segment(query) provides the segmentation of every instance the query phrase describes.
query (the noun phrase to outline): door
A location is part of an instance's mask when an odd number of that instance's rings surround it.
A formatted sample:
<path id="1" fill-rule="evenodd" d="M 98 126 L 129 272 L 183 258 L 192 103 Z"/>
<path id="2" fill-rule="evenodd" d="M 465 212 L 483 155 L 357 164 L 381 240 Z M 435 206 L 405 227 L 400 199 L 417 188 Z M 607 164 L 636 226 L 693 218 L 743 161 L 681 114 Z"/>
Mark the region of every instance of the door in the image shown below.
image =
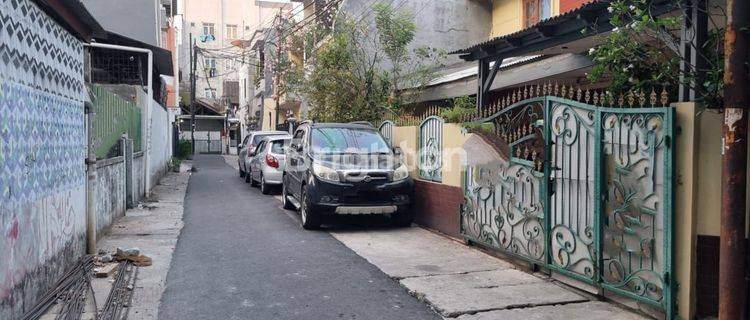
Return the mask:
<path id="1" fill-rule="evenodd" d="M 247 152 L 247 143 L 250 137 L 250 135 L 249 135 L 244 138 L 244 139 L 238 152 L 238 164 L 240 168 L 243 171 L 247 171 L 244 167 L 244 160 L 246 156 Z"/>
<path id="2" fill-rule="evenodd" d="M 288 163 L 287 170 L 288 177 L 287 181 L 289 184 L 288 188 L 296 198 L 300 194 L 301 190 L 302 175 L 302 171 L 304 168 L 304 149 L 298 150 L 299 147 L 304 145 L 305 135 L 307 127 L 302 127 L 297 130 L 292 138 L 287 159 Z"/>
<path id="3" fill-rule="evenodd" d="M 251 178 L 257 181 L 261 180 L 260 179 L 261 172 L 261 161 L 263 161 L 263 155 L 267 145 L 267 141 L 263 140 L 265 141 L 260 142 L 258 146 L 256 147 L 255 151 L 255 155 L 253 155 L 251 162 Z"/>

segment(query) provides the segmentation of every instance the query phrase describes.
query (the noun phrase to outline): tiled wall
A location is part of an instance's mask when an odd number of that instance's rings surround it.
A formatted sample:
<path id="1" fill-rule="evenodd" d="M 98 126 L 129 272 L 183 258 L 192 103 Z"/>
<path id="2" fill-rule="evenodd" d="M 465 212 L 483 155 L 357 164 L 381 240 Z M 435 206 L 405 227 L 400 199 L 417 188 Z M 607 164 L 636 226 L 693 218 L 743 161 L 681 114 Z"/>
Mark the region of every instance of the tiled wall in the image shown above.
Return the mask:
<path id="1" fill-rule="evenodd" d="M 0 215 L 0 319 L 14 319 L 30 308 L 37 300 L 84 251 L 85 225 L 85 152 L 84 101 L 86 97 L 83 82 L 83 45 L 29 0 L 0 0 Z"/>

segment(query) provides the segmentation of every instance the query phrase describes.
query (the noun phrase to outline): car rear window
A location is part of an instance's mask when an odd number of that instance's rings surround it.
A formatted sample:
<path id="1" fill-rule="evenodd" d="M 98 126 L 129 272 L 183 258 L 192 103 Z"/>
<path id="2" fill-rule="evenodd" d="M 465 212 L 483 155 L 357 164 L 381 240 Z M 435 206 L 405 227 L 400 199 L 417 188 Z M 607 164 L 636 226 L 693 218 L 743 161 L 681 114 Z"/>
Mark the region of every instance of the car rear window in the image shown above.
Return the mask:
<path id="1" fill-rule="evenodd" d="M 258 134 L 254 136 L 253 135 L 253 139 L 252 144 L 257 146 L 259 142 L 263 140 L 264 138 L 272 136 L 280 136 L 280 134 Z"/>
<path id="2" fill-rule="evenodd" d="M 285 154 L 285 150 L 286 142 L 290 140 L 276 140 L 272 142 L 271 149 L 271 153 L 278 154 Z"/>
<path id="3" fill-rule="evenodd" d="M 332 154 L 355 153 L 390 153 L 390 149 L 378 132 L 371 129 L 356 128 L 323 127 L 314 129 L 311 136 L 312 150 L 315 153 Z"/>

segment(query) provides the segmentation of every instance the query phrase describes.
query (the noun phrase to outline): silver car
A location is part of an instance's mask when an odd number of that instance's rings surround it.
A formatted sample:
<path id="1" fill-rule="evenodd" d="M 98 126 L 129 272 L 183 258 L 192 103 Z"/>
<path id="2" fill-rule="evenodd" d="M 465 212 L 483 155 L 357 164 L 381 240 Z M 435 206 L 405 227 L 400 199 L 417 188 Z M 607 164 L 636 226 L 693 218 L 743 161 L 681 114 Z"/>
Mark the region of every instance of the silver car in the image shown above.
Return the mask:
<path id="1" fill-rule="evenodd" d="M 250 177 L 252 186 L 260 186 L 262 194 L 269 194 L 273 186 L 282 185 L 282 179 L 285 162 L 285 152 L 291 140 L 291 136 L 287 135 L 285 136 L 273 136 L 263 139 L 256 148 L 250 162 Z"/>
<path id="2" fill-rule="evenodd" d="M 249 174 L 247 174 L 250 170 L 249 162 L 251 157 L 247 155 L 254 153 L 257 146 L 264 138 L 272 136 L 288 136 L 289 134 L 283 131 L 255 131 L 248 134 L 244 139 L 241 145 L 238 146 L 239 149 L 238 154 L 238 160 L 239 174 L 241 178 L 245 178 L 245 182 L 249 183 L 251 179 Z"/>

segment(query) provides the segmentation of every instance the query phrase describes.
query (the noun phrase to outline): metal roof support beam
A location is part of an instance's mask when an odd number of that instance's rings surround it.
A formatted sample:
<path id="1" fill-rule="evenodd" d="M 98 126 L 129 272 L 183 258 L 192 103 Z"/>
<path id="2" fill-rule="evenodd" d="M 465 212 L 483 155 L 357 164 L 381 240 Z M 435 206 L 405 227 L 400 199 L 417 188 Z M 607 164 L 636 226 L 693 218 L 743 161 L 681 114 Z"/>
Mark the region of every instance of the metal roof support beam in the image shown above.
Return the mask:
<path id="1" fill-rule="evenodd" d="M 480 110 L 486 106 L 489 101 L 487 98 L 489 92 L 501 65 L 503 60 L 502 56 L 493 58 L 494 64 L 490 70 L 490 59 L 480 59 L 479 62 L 478 83 L 477 106 L 478 110 Z"/>

